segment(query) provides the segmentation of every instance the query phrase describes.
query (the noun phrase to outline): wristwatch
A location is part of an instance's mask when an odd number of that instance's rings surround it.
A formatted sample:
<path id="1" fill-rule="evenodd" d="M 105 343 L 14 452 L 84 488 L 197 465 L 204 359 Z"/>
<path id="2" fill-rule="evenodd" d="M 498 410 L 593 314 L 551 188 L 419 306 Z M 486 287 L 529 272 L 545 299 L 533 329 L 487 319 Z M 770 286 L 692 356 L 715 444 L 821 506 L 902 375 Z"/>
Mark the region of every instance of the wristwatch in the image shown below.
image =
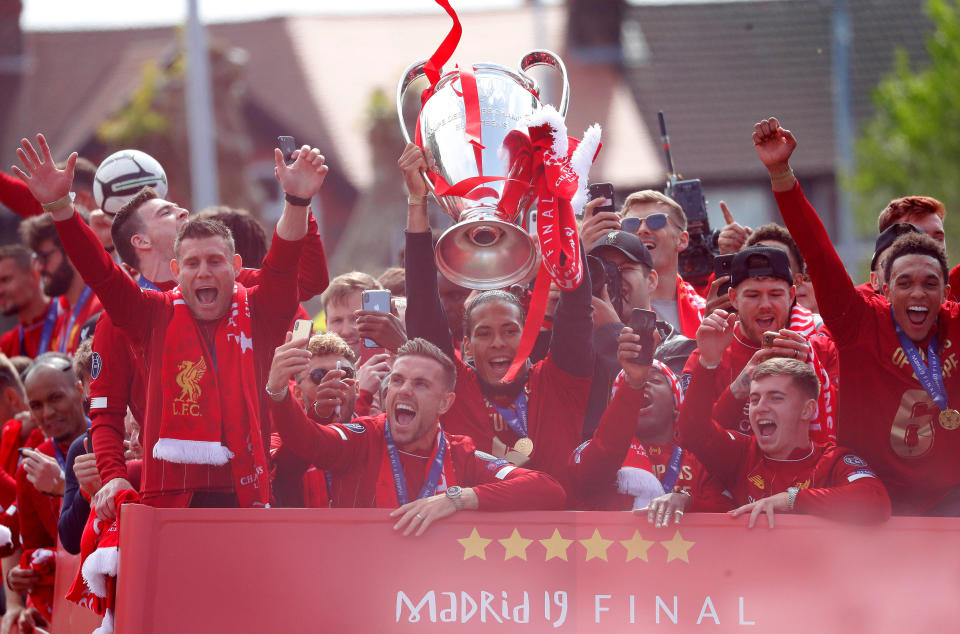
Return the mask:
<path id="1" fill-rule="evenodd" d="M 457 511 L 463 510 L 462 488 L 456 485 L 447 488 L 445 492 L 447 498 L 452 501 Z"/>
<path id="2" fill-rule="evenodd" d="M 787 487 L 786 491 L 788 495 L 788 511 L 792 511 L 794 508 L 796 498 L 800 490 L 798 487 Z"/>

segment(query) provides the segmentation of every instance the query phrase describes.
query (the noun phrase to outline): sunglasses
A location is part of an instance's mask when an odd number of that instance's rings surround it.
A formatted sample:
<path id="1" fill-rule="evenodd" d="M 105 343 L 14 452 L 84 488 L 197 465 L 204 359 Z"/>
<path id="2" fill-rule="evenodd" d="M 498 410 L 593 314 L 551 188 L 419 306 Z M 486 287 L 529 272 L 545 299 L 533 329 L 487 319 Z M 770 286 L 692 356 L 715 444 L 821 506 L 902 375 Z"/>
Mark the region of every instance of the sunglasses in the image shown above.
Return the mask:
<path id="1" fill-rule="evenodd" d="M 309 372 L 309 378 L 315 385 L 319 385 L 327 373 L 334 370 L 333 369 L 319 368 L 315 368 Z M 352 367 L 344 366 L 340 368 L 345 374 L 344 379 L 353 379 L 355 376 L 355 371 Z"/>
<path id="2" fill-rule="evenodd" d="M 631 233 L 636 233 L 645 221 L 650 231 L 661 229 L 666 226 L 669 216 L 665 213 L 655 213 L 644 218 L 630 217 L 621 219 L 621 230 Z"/>

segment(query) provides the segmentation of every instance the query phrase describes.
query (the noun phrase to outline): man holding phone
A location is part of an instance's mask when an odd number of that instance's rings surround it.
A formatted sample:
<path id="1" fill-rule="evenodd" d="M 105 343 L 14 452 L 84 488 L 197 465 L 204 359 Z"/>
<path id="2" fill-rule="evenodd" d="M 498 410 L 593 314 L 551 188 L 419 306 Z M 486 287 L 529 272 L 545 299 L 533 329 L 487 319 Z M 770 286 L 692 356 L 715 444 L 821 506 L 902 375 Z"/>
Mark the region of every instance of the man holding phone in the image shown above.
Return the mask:
<path id="1" fill-rule="evenodd" d="M 818 442 L 836 441 L 836 385 L 828 370 L 828 360 L 836 357 L 832 339 L 794 330 L 802 320 L 790 320 L 794 311 L 805 310 L 795 305 L 794 279 L 787 254 L 780 247 L 756 246 L 739 251 L 732 262 L 730 300 L 737 314 L 718 309 L 712 313 L 730 324 L 733 334 L 713 376 L 717 379 L 713 389 L 713 418 L 725 427 L 747 435 L 752 432 L 748 414 L 748 401 L 752 372 L 763 361 L 776 357 L 792 358 L 812 365 L 822 386 L 818 399 L 817 415 L 811 420 L 811 438 Z M 693 351 L 684 368 L 681 383 L 686 385 L 693 370 L 700 361 L 700 351 Z M 771 333 L 770 345 L 764 346 L 764 333 Z"/>

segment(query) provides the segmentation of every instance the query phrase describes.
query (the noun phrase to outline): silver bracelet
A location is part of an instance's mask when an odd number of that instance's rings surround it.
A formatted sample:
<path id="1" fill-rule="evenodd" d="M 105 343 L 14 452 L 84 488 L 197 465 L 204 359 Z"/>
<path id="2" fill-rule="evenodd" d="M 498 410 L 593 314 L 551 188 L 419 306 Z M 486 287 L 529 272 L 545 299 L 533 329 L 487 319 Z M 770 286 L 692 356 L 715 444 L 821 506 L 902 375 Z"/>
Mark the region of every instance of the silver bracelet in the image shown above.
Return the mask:
<path id="1" fill-rule="evenodd" d="M 277 402 L 279 402 L 285 399 L 288 393 L 289 385 L 284 385 L 283 389 L 278 392 L 274 393 L 269 389 L 269 385 L 265 385 L 265 390 L 266 394 L 272 399 Z"/>

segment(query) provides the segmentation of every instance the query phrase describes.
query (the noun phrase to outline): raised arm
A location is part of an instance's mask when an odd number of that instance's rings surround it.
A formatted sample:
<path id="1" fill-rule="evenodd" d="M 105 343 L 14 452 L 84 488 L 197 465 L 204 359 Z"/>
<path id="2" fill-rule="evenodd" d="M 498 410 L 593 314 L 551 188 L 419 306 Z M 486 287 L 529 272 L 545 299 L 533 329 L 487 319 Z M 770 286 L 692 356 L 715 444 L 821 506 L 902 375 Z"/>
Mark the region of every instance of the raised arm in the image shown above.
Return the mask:
<path id="1" fill-rule="evenodd" d="M 781 215 L 788 230 L 798 245 L 811 277 L 821 315 L 836 341 L 848 340 L 855 337 L 860 327 L 861 317 L 867 303 L 858 293 L 831 241 L 822 220 L 804 195 L 789 165 L 789 160 L 798 143 L 791 132 L 781 127 L 777 119 L 771 118 L 755 124 L 753 134 L 754 145 L 760 159 L 769 172 L 772 186 Z"/>
<path id="2" fill-rule="evenodd" d="M 411 143 L 406 146 L 398 162 L 409 193 L 406 233 L 405 272 L 406 289 L 408 302 L 405 319 L 408 338 L 422 337 L 437 346 L 452 359 L 454 355 L 452 339 L 446 315 L 441 302 L 437 280 L 437 272 L 434 257 L 432 238 L 426 204 L 427 186 L 421 173 L 430 167 L 419 147 Z"/>
<path id="3" fill-rule="evenodd" d="M 581 243 L 581 260 L 583 275 L 582 283 L 574 290 L 561 292 L 553 325 L 550 348 L 550 355 L 559 368 L 574 376 L 587 377 L 592 376 L 594 365 L 592 288 L 586 260 L 586 250 Z"/>

